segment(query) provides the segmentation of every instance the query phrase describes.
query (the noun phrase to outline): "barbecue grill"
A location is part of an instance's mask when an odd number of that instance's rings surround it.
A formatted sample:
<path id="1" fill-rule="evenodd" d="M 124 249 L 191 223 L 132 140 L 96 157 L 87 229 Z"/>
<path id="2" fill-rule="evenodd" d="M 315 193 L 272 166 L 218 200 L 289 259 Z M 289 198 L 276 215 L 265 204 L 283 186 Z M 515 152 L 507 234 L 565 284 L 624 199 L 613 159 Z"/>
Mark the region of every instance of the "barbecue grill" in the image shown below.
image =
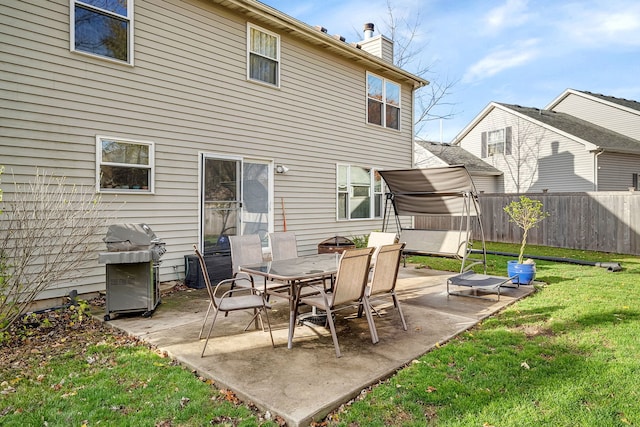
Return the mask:
<path id="1" fill-rule="evenodd" d="M 99 263 L 106 265 L 106 313 L 104 317 L 105 322 L 110 320 L 113 313 L 124 313 L 143 312 L 142 317 L 149 317 L 160 302 L 159 276 L 158 271 L 160 263 L 160 259 L 166 251 L 165 243 L 159 239 L 147 224 L 139 223 L 123 223 L 109 226 L 104 239 L 108 252 L 99 253 Z"/>

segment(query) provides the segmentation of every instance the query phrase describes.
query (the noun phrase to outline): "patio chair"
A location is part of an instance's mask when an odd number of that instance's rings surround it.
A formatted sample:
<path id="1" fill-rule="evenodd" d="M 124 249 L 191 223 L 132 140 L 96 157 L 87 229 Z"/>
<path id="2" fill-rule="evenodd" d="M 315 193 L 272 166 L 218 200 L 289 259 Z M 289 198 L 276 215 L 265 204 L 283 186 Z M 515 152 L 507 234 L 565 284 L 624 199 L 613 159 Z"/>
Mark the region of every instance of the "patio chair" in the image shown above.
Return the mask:
<path id="1" fill-rule="evenodd" d="M 318 288 L 319 294 L 314 296 L 304 297 L 297 301 L 294 308 L 296 315 L 300 302 L 326 312 L 326 317 L 331 333 L 337 357 L 341 357 L 341 354 L 333 318 L 336 311 L 351 307 L 358 307 L 363 306 L 366 316 L 373 344 L 377 343 L 377 335 L 370 308 L 363 300 L 369 272 L 370 261 L 374 248 L 364 248 L 346 250 L 341 255 L 335 281 L 331 293 Z"/>
<path id="2" fill-rule="evenodd" d="M 286 232 L 279 232 L 269 233 L 269 239 L 270 243 L 272 260 L 292 259 L 298 257 L 296 232 L 288 231 Z"/>
<path id="3" fill-rule="evenodd" d="M 388 245 L 396 243 L 396 233 L 384 232 L 376 232 L 374 231 L 369 234 L 367 246 L 375 248 L 375 250 L 372 256 L 372 265 L 374 265 L 379 251 L 381 246 Z"/>
<path id="4" fill-rule="evenodd" d="M 365 290 L 365 301 L 371 308 L 372 312 L 379 314 L 375 309 L 371 302 L 385 296 L 391 295 L 394 306 L 398 311 L 404 330 L 407 330 L 406 322 L 395 290 L 398 272 L 402 256 L 402 251 L 404 247 L 404 243 L 397 243 L 399 244 L 384 245 L 379 248 L 377 260 L 373 270 L 372 278 Z M 359 308 L 359 317 L 362 313 L 362 308 Z"/>
<path id="5" fill-rule="evenodd" d="M 226 285 L 241 281 L 246 281 L 252 284 L 251 280 L 246 277 L 239 277 L 220 281 L 214 288 L 211 283 L 203 256 L 194 244 L 194 250 L 199 262 L 208 294 L 210 302 L 202 324 L 199 339 L 202 339 L 206 323 L 209 315 L 212 309 L 214 310 L 214 315 L 210 326 L 207 333 L 205 343 L 201 355 L 203 358 L 207 347 L 218 313 L 223 312 L 227 314 L 232 311 L 253 310 L 254 314 L 249 323 L 244 330 L 246 331 L 251 323 L 255 320 L 259 320 L 262 328 L 264 331 L 264 326 L 261 314 L 264 312 L 266 319 L 273 348 L 275 345 L 272 334 L 268 310 L 272 308 L 266 301 L 264 295 L 262 295 L 252 286 L 239 288 L 235 290 L 230 289 L 225 291 L 222 288 Z"/>
<path id="6" fill-rule="evenodd" d="M 273 261 L 296 258 L 298 257 L 297 244 L 297 240 L 295 232 L 290 231 L 286 232 L 278 232 L 270 233 L 269 235 L 271 250 L 271 256 Z M 326 289 L 326 283 L 327 279 L 331 279 L 331 275 L 318 279 L 302 280 L 307 285 L 315 283 L 321 283 Z M 307 286 L 302 286 L 301 291 L 305 296 L 318 293 L 314 288 Z"/>
<path id="7" fill-rule="evenodd" d="M 244 287 L 253 287 L 257 279 L 252 276 L 239 270 L 239 266 L 246 265 L 259 264 L 263 262 L 262 244 L 259 235 L 245 235 L 241 236 L 230 236 L 229 238 L 231 253 L 233 278 L 243 277 L 248 278 L 250 282 L 240 281 L 232 283 L 232 290 L 235 286 Z M 257 289 L 268 296 L 288 289 L 288 285 L 278 282 L 268 281 L 264 278 L 259 278 L 261 283 L 256 285 Z"/>

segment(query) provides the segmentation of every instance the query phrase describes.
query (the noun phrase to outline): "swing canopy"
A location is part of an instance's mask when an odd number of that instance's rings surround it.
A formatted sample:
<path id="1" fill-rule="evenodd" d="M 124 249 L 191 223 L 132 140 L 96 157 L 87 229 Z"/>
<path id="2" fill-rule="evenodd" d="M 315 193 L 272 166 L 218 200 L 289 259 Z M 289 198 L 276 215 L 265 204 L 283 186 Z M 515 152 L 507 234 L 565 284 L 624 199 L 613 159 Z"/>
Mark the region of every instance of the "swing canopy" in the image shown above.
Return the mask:
<path id="1" fill-rule="evenodd" d="M 388 190 L 387 201 L 391 200 L 396 215 L 408 216 L 419 215 L 450 215 L 454 216 L 479 215 L 479 208 L 477 203 L 469 203 L 469 198 L 475 199 L 477 195 L 475 187 L 468 171 L 464 165 L 457 165 L 448 167 L 432 168 L 393 170 L 383 170 L 379 171 L 387 186 Z"/>

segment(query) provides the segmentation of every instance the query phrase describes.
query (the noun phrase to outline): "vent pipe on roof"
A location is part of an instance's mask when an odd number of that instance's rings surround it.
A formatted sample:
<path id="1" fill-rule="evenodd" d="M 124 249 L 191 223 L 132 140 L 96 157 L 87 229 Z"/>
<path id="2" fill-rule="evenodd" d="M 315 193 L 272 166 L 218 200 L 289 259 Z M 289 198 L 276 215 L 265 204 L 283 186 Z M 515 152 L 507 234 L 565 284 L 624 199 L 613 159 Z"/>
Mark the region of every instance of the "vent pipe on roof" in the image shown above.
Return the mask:
<path id="1" fill-rule="evenodd" d="M 364 26 L 364 41 L 373 37 L 374 29 L 374 24 L 372 23 L 365 23 Z"/>

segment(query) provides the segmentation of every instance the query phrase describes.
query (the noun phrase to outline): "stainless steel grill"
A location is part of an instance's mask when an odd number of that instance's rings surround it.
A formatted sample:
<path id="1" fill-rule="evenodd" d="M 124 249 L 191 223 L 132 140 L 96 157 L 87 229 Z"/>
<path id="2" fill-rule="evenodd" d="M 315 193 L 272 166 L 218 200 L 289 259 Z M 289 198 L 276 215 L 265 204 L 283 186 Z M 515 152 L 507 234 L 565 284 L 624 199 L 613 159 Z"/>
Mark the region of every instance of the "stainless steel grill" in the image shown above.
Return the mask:
<path id="1" fill-rule="evenodd" d="M 161 257 L 166 253 L 165 243 L 159 239 L 147 224 L 139 223 L 122 223 L 109 226 L 104 240 L 108 251 L 99 254 L 99 263 L 106 264 L 106 313 L 104 317 L 105 321 L 110 320 L 113 313 L 120 313 L 143 312 L 143 317 L 149 317 L 153 312 L 160 301 L 158 271 Z"/>
<path id="2" fill-rule="evenodd" d="M 100 254 L 102 258 L 101 262 L 107 264 L 112 263 L 145 262 L 138 259 L 148 258 L 154 262 L 158 263 L 166 251 L 165 244 L 162 240 L 158 238 L 147 224 L 139 223 L 124 223 L 109 225 L 104 241 L 109 252 Z M 128 261 L 128 257 L 132 257 L 132 261 Z M 146 252 L 146 255 L 140 254 Z"/>

